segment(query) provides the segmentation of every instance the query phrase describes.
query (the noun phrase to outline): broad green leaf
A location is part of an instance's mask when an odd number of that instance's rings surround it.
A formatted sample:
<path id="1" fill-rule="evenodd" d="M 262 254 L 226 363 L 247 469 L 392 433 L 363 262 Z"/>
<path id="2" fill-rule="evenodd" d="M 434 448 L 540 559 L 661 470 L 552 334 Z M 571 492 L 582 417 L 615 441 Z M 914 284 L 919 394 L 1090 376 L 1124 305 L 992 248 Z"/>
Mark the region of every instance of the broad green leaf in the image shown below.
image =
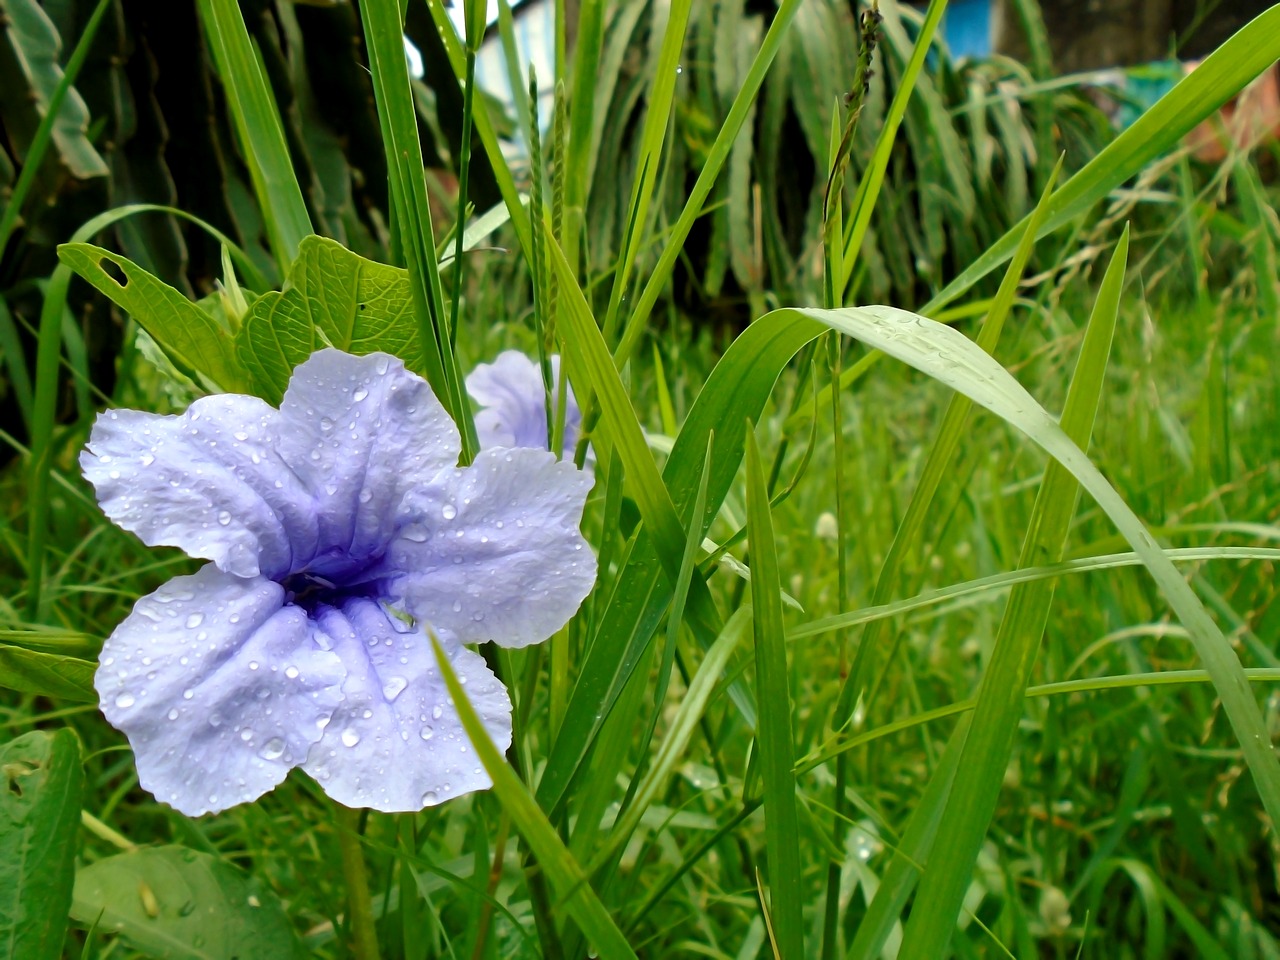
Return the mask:
<path id="1" fill-rule="evenodd" d="M 493 791 L 536 856 L 540 869 L 545 872 L 560 898 L 559 908 L 572 917 L 592 945 L 593 955 L 605 958 L 635 958 L 635 954 L 590 885 L 582 868 L 567 850 L 536 801 L 494 744 L 483 722 L 476 713 L 438 641 L 433 636 L 433 645 L 440 670 L 476 753 L 493 781 Z"/>
<path id="2" fill-rule="evenodd" d="M 0 687 L 47 697 L 82 702 L 97 702 L 98 696 L 92 683 L 97 663 L 74 657 L 31 650 L 0 643 Z"/>
<path id="3" fill-rule="evenodd" d="M 101 860 L 82 868 L 76 875 L 71 917 L 80 923 L 95 926 L 100 933 L 116 933 L 132 948 L 156 960 L 247 960 L 251 958 L 302 958 L 304 952 L 275 894 L 265 882 L 250 876 L 220 857 L 178 846 L 140 849 Z"/>
<path id="4" fill-rule="evenodd" d="M 993 654 L 985 670 L 960 763 L 961 772 L 949 793 L 938 831 L 948 842 L 931 853 L 903 943 L 904 954 L 927 956 L 945 951 L 995 808 L 1024 711 L 1025 694 L 1047 622 L 1056 582 L 1038 580 L 1012 589 L 996 638 Z M 1089 446 L 1115 328 L 1128 253 L 1128 230 L 1123 234 L 1104 277 L 1085 336 L 1060 423 L 1063 432 L 1083 450 Z M 1041 558 L 1056 563 L 1062 556 L 1078 494 L 1078 482 L 1061 464 L 1052 461 L 1046 468 L 1033 509 L 1018 565 L 1024 567 Z"/>
<path id="5" fill-rule="evenodd" d="M 802 906 L 798 892 L 804 888 L 799 856 L 799 834 L 789 678 L 780 593 L 780 579 L 767 484 L 753 429 L 746 434 L 747 512 L 752 564 L 751 596 L 754 615 L 755 662 L 757 702 L 756 754 L 762 772 L 769 888 L 771 892 L 772 924 L 776 953 L 781 960 L 800 960 L 804 956 Z"/>
<path id="6" fill-rule="evenodd" d="M 270 246 L 280 271 L 287 271 L 303 238 L 314 232 L 289 153 L 279 112 L 258 51 L 253 44 L 236 0 L 198 0 L 197 6 L 226 95 L 226 99 L 265 223 Z"/>
<path id="7" fill-rule="evenodd" d="M 67 243 L 57 248 L 60 260 L 137 320 L 172 360 L 181 372 L 198 382 L 203 378 L 219 389 L 232 392 L 242 391 L 247 385 L 245 372 L 236 358 L 233 339 L 229 331 L 181 293 L 124 257 L 88 243 Z M 112 263 L 124 277 L 123 284 L 102 267 L 103 260 Z"/>
<path id="8" fill-rule="evenodd" d="M 61 957 L 71 899 L 84 779 L 79 742 L 70 728 L 53 731 L 32 731 L 0 747 L 0 955 L 17 960 L 56 960 Z"/>
<path id="9" fill-rule="evenodd" d="M 413 312 L 411 289 L 407 271 L 363 258 L 331 240 L 312 235 L 303 240 L 283 291 L 264 294 L 249 308 L 235 343 L 259 393 L 273 403 L 280 401 L 294 368 L 322 346 L 329 345 L 356 354 L 384 351 L 402 357 L 410 368 L 423 373 L 418 324 Z"/>

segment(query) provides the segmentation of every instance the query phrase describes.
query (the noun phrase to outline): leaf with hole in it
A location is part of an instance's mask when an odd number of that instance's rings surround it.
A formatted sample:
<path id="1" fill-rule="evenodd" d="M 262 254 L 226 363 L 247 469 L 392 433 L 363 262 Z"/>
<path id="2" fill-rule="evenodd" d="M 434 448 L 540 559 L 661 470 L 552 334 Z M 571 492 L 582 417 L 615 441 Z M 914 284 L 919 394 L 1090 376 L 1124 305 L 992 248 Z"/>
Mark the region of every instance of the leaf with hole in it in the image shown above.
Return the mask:
<path id="1" fill-rule="evenodd" d="M 0 748 L 0 955 L 25 960 L 54 960 L 61 956 L 72 890 L 80 808 L 84 779 L 79 742 L 70 728 L 51 732 L 33 730 Z"/>
<path id="2" fill-rule="evenodd" d="M 47 697 L 84 702 L 96 702 L 98 697 L 93 685 L 93 678 L 97 664 L 79 658 L 36 651 L 8 645 L 0 645 L 0 687 Z"/>
<path id="3" fill-rule="evenodd" d="M 247 387 L 246 373 L 237 360 L 232 335 L 211 316 L 181 293 L 124 257 L 88 243 L 68 243 L 57 248 L 60 260 L 132 316 L 162 348 L 180 371 L 198 381 L 202 377 L 218 389 L 235 392 Z M 103 261 L 114 264 L 114 273 L 104 269 Z"/>
<path id="4" fill-rule="evenodd" d="M 70 916 L 82 924 L 95 925 L 100 932 L 120 935 L 132 948 L 158 960 L 231 960 L 255 957 L 287 959 L 306 955 L 278 899 L 266 884 L 216 856 L 177 846 L 140 849 L 101 860 L 81 869 L 76 877 Z"/>

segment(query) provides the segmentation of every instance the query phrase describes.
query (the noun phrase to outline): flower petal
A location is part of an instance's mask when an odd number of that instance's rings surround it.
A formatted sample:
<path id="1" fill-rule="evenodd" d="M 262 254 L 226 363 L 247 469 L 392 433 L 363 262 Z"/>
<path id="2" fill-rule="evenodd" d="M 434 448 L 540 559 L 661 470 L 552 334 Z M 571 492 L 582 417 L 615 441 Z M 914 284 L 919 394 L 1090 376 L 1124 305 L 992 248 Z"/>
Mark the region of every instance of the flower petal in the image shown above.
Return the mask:
<path id="1" fill-rule="evenodd" d="M 481 449 L 496 447 L 529 447 L 543 449 L 548 448 L 545 391 L 541 372 L 537 364 L 520 352 L 510 350 L 499 354 L 492 364 L 479 364 L 466 379 L 467 392 L 484 408 L 474 417 Z M 581 414 L 570 386 L 567 393 L 564 454 L 571 458 L 576 442 Z M 551 356 L 554 402 L 559 376 L 560 356 Z"/>
<path id="2" fill-rule="evenodd" d="M 368 807 L 386 812 L 410 812 L 490 785 L 490 781 L 472 748 L 436 666 L 430 640 L 423 630 L 401 623 L 371 599 L 350 600 L 339 610 L 327 606 L 318 613 L 319 624 L 348 668 L 343 690 L 345 699 L 303 766 L 332 798 L 350 807 Z M 467 695 L 501 751 L 511 742 L 510 702 L 506 691 L 479 655 L 455 643 L 448 643 L 453 667 L 466 682 Z"/>
<path id="3" fill-rule="evenodd" d="M 280 454 L 315 496 L 321 543 L 351 559 L 375 555 L 395 533 L 398 511 L 406 491 L 431 480 L 439 471 L 456 466 L 461 445 L 457 429 L 425 380 L 405 370 L 402 361 L 381 352 L 360 357 L 329 349 L 318 352 L 295 370 L 281 407 L 281 418 L 287 425 L 280 438 Z"/>
<path id="4" fill-rule="evenodd" d="M 317 527 L 310 496 L 275 451 L 280 435 L 279 413 L 260 399 L 235 394 L 200 398 L 182 415 L 164 416 L 128 410 L 109 411 L 99 416 L 79 461 L 107 516 L 151 545 L 177 546 L 191 556 L 212 560 L 223 570 L 241 577 L 278 576 L 289 570 L 296 554 L 307 558 L 316 551 Z"/>
<path id="5" fill-rule="evenodd" d="M 303 762 L 341 698 L 345 670 L 338 656 L 324 648 L 312 622 L 298 606 L 282 606 L 284 592 L 279 585 L 262 578 L 244 579 L 225 574 L 209 563 L 193 576 L 176 577 L 140 601 L 105 643 L 95 681 L 106 719 L 126 734 L 135 753 L 140 783 L 159 799 L 194 817 L 255 799 L 282 782 L 289 769 Z"/>
<path id="6" fill-rule="evenodd" d="M 595 581 L 596 559 L 579 531 L 585 499 L 592 484 L 591 478 L 543 450 L 497 448 L 480 452 L 472 466 L 438 477 L 438 482 L 410 496 L 409 504 L 423 517 L 392 542 L 386 554 L 387 591 L 419 619 L 465 643 L 493 641 L 505 646 L 522 646 L 546 639 L 573 616 Z"/>

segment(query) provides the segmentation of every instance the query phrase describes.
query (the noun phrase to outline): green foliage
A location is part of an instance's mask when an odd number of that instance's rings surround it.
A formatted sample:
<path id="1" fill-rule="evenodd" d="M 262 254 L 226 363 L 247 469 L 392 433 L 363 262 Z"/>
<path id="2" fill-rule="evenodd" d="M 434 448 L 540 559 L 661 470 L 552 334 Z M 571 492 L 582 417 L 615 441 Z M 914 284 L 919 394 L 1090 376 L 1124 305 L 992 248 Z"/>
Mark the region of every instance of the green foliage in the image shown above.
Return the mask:
<path id="1" fill-rule="evenodd" d="M 799 956 L 1276 956 L 1272 820 L 1280 814 L 1280 770 L 1274 756 L 1277 611 L 1276 258 L 1275 186 L 1242 150 L 1211 172 L 1178 155 L 1180 138 L 1280 54 L 1280 10 L 1267 11 L 1123 133 L 1114 136 L 1075 79 L 1052 79 L 1042 43 L 1030 68 L 1002 59 L 954 62 L 932 36 L 944 9 L 888 8 L 873 60 L 851 7 L 829 0 L 758 5 L 581 1 L 576 24 L 556 23 L 558 116 L 527 166 L 510 137 L 531 136 L 537 112 L 513 63 L 514 115 L 472 87 L 478 31 L 458 37 L 443 5 L 219 0 L 147 5 L 0 0 L 0 185 L 27 179 L 0 219 L 0 309 L 5 392 L 26 435 L 3 427 L 16 461 L 0 474 L 0 722 L 7 736 L 3 869 L 21 870 L 34 850 L 50 864 L 5 890 L 0 933 L 39 939 L 30 956 L 58 956 L 70 902 L 68 957 L 280 957 Z M 583 411 L 597 481 L 583 526 L 600 559 L 600 582 L 579 613 L 548 645 L 493 656 L 515 706 L 512 752 L 498 754 L 450 674 L 451 691 L 495 790 L 398 817 L 329 810 L 314 783 L 297 774 L 261 801 L 195 822 L 141 791 L 123 740 L 94 711 L 93 652 L 138 598 L 186 565 L 107 524 L 77 474 L 75 457 L 96 409 L 109 404 L 172 412 L 200 391 L 241 390 L 278 402 L 293 366 L 326 343 L 358 353 L 387 349 L 426 376 L 467 432 L 466 369 L 507 346 L 558 351 Z M 427 83 L 410 80 L 401 51 L 402 21 L 427 56 Z M 861 58 L 873 71 L 864 97 L 841 114 Z M 499 39 L 514 48 L 517 31 L 505 9 Z M 1017 5 L 1038 40 L 1035 6 Z"/>
<path id="2" fill-rule="evenodd" d="M 136 850 L 99 860 L 77 872 L 71 914 L 77 920 L 117 934 L 145 956 L 161 960 L 231 960 L 244 956 L 302 957 L 307 955 L 290 927 L 277 896 L 261 882 L 246 875 L 224 859 L 177 845 Z"/>
<path id="3" fill-rule="evenodd" d="M 28 960 L 56 960 L 61 954 L 71 899 L 77 841 L 78 814 L 84 790 L 79 741 L 72 731 L 64 729 L 53 732 L 32 731 L 0 747 L 0 942 L 6 956 Z"/>

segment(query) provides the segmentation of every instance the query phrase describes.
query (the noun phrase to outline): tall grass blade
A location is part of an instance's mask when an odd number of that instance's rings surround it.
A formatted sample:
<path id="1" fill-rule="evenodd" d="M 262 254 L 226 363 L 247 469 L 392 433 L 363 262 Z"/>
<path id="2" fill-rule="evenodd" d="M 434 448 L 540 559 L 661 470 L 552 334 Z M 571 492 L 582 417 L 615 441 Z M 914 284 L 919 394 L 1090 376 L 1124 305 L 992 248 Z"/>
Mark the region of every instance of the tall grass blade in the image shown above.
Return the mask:
<path id="1" fill-rule="evenodd" d="M 752 564 L 751 593 L 752 597 L 757 699 L 757 721 L 756 744 L 762 776 L 772 925 L 778 956 L 784 960 L 800 960 L 804 954 L 800 891 L 804 888 L 799 856 L 799 841 L 789 676 L 783 627 L 780 578 L 767 483 L 753 429 L 748 429 L 746 438 L 747 512 Z"/>
<path id="2" fill-rule="evenodd" d="M 266 77 L 261 58 L 250 37 L 236 0 L 198 0 L 198 8 L 220 77 L 226 91 L 226 101 L 233 120 L 263 217 L 270 247 L 281 275 L 285 274 L 296 255 L 302 238 L 314 232 L 288 150 L 278 108 Z"/>
<path id="3" fill-rule="evenodd" d="M 493 791 L 532 850 L 561 899 L 561 907 L 574 920 L 593 946 L 596 955 L 606 958 L 635 958 L 635 954 L 590 885 L 581 867 L 568 852 L 532 796 L 493 743 L 484 725 L 467 698 L 466 693 L 438 641 L 433 636 L 433 646 L 441 673 L 478 757 L 493 781 Z"/>

